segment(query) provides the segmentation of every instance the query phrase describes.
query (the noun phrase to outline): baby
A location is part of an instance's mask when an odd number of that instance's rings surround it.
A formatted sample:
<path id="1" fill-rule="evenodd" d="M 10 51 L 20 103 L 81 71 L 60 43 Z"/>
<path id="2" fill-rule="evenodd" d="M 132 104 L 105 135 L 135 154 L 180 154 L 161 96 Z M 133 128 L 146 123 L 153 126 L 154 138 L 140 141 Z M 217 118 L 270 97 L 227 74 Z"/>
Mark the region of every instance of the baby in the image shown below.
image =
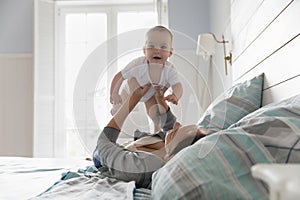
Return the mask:
<path id="1" fill-rule="evenodd" d="M 127 87 L 119 94 L 120 87 L 125 79 L 134 79 L 137 85 L 142 86 L 150 82 L 152 86 L 140 101 L 145 103 L 148 116 L 150 117 L 154 124 L 154 131 L 158 133 L 161 129 L 158 117 L 158 109 L 157 102 L 155 98 L 155 87 L 166 88 L 171 87 L 173 91 L 163 99 L 177 105 L 180 98 L 181 98 L 183 91 L 182 85 L 179 80 L 175 67 L 169 62 L 166 60 L 173 54 L 172 41 L 172 33 L 166 28 L 162 26 L 155 26 L 146 32 L 146 41 L 143 50 L 144 56 L 137 58 L 132 61 L 122 70 L 115 75 L 112 81 L 110 91 L 110 101 L 113 105 L 111 112 L 113 116 L 116 113 L 122 102 L 127 98 L 130 93 L 130 88 Z"/>

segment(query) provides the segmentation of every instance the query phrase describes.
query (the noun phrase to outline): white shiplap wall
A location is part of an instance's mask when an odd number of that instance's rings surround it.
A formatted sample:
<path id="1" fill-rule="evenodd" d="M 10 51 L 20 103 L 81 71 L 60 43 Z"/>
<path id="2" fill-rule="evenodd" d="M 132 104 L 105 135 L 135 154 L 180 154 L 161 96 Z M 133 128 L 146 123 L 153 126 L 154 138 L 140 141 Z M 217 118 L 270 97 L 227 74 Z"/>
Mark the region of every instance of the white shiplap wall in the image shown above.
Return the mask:
<path id="1" fill-rule="evenodd" d="M 300 62 L 299 56 L 300 48 L 300 24 L 298 20 L 300 17 L 300 0 L 261 0 L 249 1 L 244 0 L 240 1 L 233 1 L 231 7 L 231 26 L 233 42 L 233 53 L 234 57 L 233 64 L 233 82 L 239 82 L 245 80 L 264 72 L 265 76 L 263 99 L 263 105 L 267 104 L 271 102 L 276 102 L 300 93 Z"/>

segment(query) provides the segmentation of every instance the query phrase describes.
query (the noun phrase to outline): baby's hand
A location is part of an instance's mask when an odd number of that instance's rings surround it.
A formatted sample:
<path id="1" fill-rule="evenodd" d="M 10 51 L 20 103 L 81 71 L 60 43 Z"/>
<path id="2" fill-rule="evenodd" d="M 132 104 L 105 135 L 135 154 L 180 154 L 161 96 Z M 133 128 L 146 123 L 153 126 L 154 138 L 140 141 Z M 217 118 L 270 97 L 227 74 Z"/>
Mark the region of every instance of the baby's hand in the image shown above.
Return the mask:
<path id="1" fill-rule="evenodd" d="M 110 103 L 113 104 L 121 104 L 122 103 L 122 99 L 120 95 L 118 94 L 112 94 L 110 97 Z"/>
<path id="2" fill-rule="evenodd" d="M 169 95 L 165 97 L 164 96 L 164 100 L 166 100 L 176 105 L 178 104 L 178 99 L 175 94 L 171 94 Z"/>

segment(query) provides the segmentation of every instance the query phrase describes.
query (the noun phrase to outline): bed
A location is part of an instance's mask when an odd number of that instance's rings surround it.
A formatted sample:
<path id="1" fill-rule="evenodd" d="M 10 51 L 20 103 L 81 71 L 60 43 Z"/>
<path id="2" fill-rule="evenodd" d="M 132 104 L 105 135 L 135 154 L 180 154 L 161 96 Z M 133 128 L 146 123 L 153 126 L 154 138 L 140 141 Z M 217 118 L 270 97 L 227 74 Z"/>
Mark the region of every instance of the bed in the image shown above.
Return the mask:
<path id="1" fill-rule="evenodd" d="M 100 199 L 133 199 L 133 194 L 134 182 L 127 183 L 114 179 L 96 176 L 92 162 L 84 158 L 80 159 L 46 158 L 5 157 L 0 157 L 0 187 L 1 185 L 0 199 L 10 200 L 21 199 L 87 199 L 101 197 Z"/>
<path id="2" fill-rule="evenodd" d="M 269 193 L 268 185 L 262 181 L 252 176 L 250 168 L 257 164 L 275 164 L 300 163 L 300 95 L 296 95 L 278 102 L 266 105 L 261 107 L 264 79 L 265 75 L 261 74 L 251 79 L 235 85 L 224 92 L 207 108 L 199 122 L 199 126 L 211 130 L 212 133 L 180 151 L 164 166 L 153 174 L 152 189 L 136 188 L 134 181 L 126 182 L 102 176 L 93 165 L 92 161 L 84 159 L 50 159 L 36 158 L 0 157 L 0 182 L 1 188 L 0 199 L 91 199 L 95 198 L 106 199 L 268 199 Z"/>
<path id="3" fill-rule="evenodd" d="M 71 159 L 37 158 L 15 157 L 0 157 L 0 187 L 1 185 L 0 199 L 27 199 L 36 196 L 45 191 L 56 182 L 60 180 L 63 173 L 70 171 L 76 170 L 80 168 L 91 164 L 91 162 L 84 159 Z"/>

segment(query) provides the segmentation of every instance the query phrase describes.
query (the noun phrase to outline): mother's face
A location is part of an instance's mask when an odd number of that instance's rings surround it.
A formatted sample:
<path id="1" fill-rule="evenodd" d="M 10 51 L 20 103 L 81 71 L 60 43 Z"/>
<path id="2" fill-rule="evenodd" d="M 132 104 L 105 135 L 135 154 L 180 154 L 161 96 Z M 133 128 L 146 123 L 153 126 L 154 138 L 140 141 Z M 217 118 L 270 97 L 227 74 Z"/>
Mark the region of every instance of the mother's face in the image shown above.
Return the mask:
<path id="1" fill-rule="evenodd" d="M 197 134 L 197 129 L 198 129 L 197 125 L 193 125 L 183 126 L 179 123 L 177 121 L 174 125 L 173 129 L 167 132 L 165 140 L 165 145 L 166 155 L 165 159 L 167 160 L 171 158 L 176 152 L 192 144 Z"/>

